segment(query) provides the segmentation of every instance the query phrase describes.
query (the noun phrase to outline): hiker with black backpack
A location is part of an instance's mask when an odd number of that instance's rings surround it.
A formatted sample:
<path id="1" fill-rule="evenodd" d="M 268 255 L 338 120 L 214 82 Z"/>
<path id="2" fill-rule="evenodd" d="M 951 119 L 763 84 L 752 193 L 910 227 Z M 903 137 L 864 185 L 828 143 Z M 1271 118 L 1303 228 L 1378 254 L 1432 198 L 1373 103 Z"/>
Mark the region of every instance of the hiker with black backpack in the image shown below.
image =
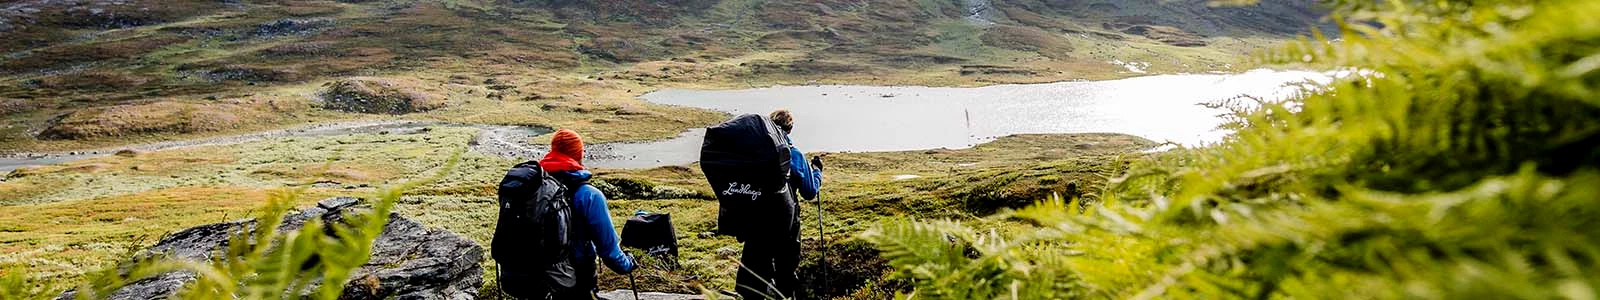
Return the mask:
<path id="1" fill-rule="evenodd" d="M 794 193 L 787 193 L 789 196 L 786 204 L 787 212 L 781 214 L 786 222 L 785 227 L 780 226 L 771 228 L 772 234 L 760 238 L 748 239 L 740 261 L 747 266 L 759 266 L 740 273 L 735 280 L 743 286 L 747 283 L 753 283 L 763 278 L 771 280 L 777 290 L 777 295 L 766 294 L 770 298 L 795 298 L 799 285 L 797 270 L 800 259 L 800 213 L 798 203 L 794 197 Z M 769 117 L 781 131 L 786 142 L 790 144 L 788 156 L 790 156 L 789 187 L 805 200 L 816 200 L 823 178 L 822 170 L 819 165 L 815 167 L 808 163 L 802 151 L 794 146 L 789 134 L 793 132 L 794 120 L 790 111 L 780 109 L 771 113 Z M 750 291 L 740 292 L 747 299 L 760 299 L 744 295 L 755 290 L 746 289 Z M 769 262 L 773 265 L 771 270 L 764 269 Z"/>
<path id="2" fill-rule="evenodd" d="M 593 175 L 582 166 L 583 144 L 580 136 L 574 131 L 564 129 L 556 132 L 551 142 L 551 151 L 541 161 L 521 163 L 510 170 L 499 187 L 500 216 L 491 243 L 491 254 L 499 266 L 498 282 L 502 292 L 519 299 L 594 299 L 597 287 L 596 261 L 597 256 L 610 269 L 620 274 L 628 274 L 638 267 L 633 259 L 621 250 L 604 195 L 587 182 Z"/>
<path id="3" fill-rule="evenodd" d="M 807 163 L 801 151 L 793 147 L 788 135 L 793 129 L 793 117 L 787 110 L 778 110 L 767 116 L 750 114 L 737 117 L 722 124 L 708 128 L 701 152 L 701 167 L 719 200 L 718 233 L 733 236 L 745 244 L 736 281 L 738 294 L 745 299 L 794 298 L 799 288 L 797 270 L 800 258 L 798 195 L 808 200 L 815 199 L 822 180 L 822 171 Z"/>

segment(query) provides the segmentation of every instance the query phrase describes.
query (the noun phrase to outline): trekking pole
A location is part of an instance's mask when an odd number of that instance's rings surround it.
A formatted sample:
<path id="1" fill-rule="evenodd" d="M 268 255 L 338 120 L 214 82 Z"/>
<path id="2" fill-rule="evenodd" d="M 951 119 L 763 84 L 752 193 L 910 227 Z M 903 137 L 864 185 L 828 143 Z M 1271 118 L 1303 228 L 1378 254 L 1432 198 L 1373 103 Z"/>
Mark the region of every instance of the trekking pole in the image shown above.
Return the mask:
<path id="1" fill-rule="evenodd" d="M 820 264 L 822 268 L 822 283 L 823 289 L 821 294 L 825 294 L 829 291 L 828 270 L 828 266 L 826 260 L 827 242 L 825 238 L 825 226 L 823 220 L 824 211 L 823 206 L 823 193 L 819 187 L 816 197 L 817 213 L 819 236 L 819 252 Z M 822 155 L 812 157 L 811 164 L 820 170 L 823 169 Z M 819 184 L 822 179 L 818 178 Z"/>
<path id="2" fill-rule="evenodd" d="M 636 274 L 629 272 L 630 280 L 630 288 L 635 299 L 636 300 L 640 299 L 637 288 L 636 278 Z"/>
<path id="3" fill-rule="evenodd" d="M 819 190 L 817 194 L 817 204 L 819 231 L 820 255 L 820 259 L 822 270 L 822 277 L 823 289 L 821 294 L 825 295 L 829 291 L 828 270 L 828 265 L 826 260 L 827 242 L 825 239 L 825 233 L 823 219 L 822 192 Z"/>

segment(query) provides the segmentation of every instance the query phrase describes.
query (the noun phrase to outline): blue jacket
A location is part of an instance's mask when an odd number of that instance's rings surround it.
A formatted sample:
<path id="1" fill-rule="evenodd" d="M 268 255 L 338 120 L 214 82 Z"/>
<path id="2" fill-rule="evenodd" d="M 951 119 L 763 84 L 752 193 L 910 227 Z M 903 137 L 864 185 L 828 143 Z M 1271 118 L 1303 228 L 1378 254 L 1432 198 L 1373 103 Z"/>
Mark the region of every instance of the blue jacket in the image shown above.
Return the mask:
<path id="1" fill-rule="evenodd" d="M 791 147 L 790 155 L 791 157 L 791 184 L 805 200 L 812 200 L 816 198 L 821 185 L 822 175 L 822 169 L 812 168 L 802 152 L 796 147 Z M 785 138 L 792 146 L 793 142 L 785 135 Z"/>
<path id="2" fill-rule="evenodd" d="M 579 238 L 574 245 L 579 263 L 594 261 L 598 255 L 608 268 L 618 273 L 626 274 L 635 269 L 636 265 L 620 248 L 618 236 L 611 220 L 605 197 L 600 191 L 587 183 L 593 174 L 586 170 L 552 172 L 554 177 L 567 182 L 582 182 L 573 192 L 573 202 L 577 221 Z"/>

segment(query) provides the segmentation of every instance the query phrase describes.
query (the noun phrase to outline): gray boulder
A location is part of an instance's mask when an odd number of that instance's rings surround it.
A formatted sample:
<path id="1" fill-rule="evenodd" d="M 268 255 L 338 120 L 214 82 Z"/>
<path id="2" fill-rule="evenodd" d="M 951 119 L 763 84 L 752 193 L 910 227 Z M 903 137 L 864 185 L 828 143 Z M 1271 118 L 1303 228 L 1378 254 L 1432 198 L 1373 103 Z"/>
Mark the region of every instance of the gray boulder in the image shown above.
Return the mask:
<path id="1" fill-rule="evenodd" d="M 373 245 L 370 260 L 352 275 L 340 299 L 475 299 L 483 283 L 482 270 L 483 248 L 474 242 L 451 232 L 428 228 L 416 222 L 391 213 L 388 223 Z M 173 233 L 139 254 L 136 260 L 158 256 L 207 262 L 214 256 L 224 252 L 233 235 L 255 230 L 256 220 L 251 219 L 200 226 Z M 170 272 L 133 282 L 112 293 L 107 299 L 169 299 L 183 286 L 196 280 L 195 274 L 188 272 Z M 370 211 L 369 207 L 352 198 L 339 197 L 323 200 L 316 206 L 286 216 L 284 221 L 277 229 L 280 233 L 298 230 L 313 218 L 320 218 L 327 224 L 341 223 L 348 213 Z M 67 291 L 56 299 L 74 299 L 76 291 Z"/>
<path id="2" fill-rule="evenodd" d="M 596 296 L 600 299 L 609 300 L 698 300 L 709 300 L 706 296 L 702 295 L 680 294 L 653 292 L 639 292 L 636 299 L 632 291 L 628 290 L 612 290 L 614 291 L 599 292 Z"/>

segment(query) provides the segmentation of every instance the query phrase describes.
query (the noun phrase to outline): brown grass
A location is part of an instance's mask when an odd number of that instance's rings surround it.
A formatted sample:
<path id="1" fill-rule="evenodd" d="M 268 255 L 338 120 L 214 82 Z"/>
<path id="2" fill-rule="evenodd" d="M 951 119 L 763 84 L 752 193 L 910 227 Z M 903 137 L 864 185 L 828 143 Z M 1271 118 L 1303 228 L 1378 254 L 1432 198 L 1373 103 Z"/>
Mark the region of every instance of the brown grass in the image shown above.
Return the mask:
<path id="1" fill-rule="evenodd" d="M 317 182 L 350 185 L 376 185 L 408 174 L 396 166 L 390 166 L 366 164 L 351 162 L 334 162 L 332 163 L 305 163 L 269 164 L 254 167 L 250 174 L 271 181 L 308 182 Z"/>
<path id="2" fill-rule="evenodd" d="M 6 38 L 0 39 L 0 51 L 7 52 L 62 44 L 75 35 L 88 30 L 104 30 L 167 23 L 212 13 L 226 5 L 220 2 L 200 0 L 128 0 L 124 1 L 35 1 L 26 7 L 40 10 L 36 12 L 8 14 L 0 12 L 0 19 L 9 19 L 9 24 L 26 24 L 6 33 Z"/>
<path id="3" fill-rule="evenodd" d="M 1049 30 L 1059 30 L 1068 29 L 1068 26 L 1061 22 L 1049 18 L 1021 7 L 1009 5 L 1002 5 L 997 7 L 1009 18 L 1016 21 L 1022 25 L 1036 27 Z"/>
<path id="4" fill-rule="evenodd" d="M 96 158 L 56 165 L 31 167 L 19 169 L 10 174 L 9 179 L 28 179 L 8 186 L 14 188 L 21 188 L 29 185 L 50 187 L 59 189 L 61 187 L 36 183 L 31 180 L 70 178 L 78 174 L 102 174 L 110 176 L 168 176 L 208 171 L 216 165 L 238 162 L 236 157 L 226 152 L 194 150 L 174 150 L 143 153 L 128 155 L 120 153 L 115 156 Z"/>
<path id="5" fill-rule="evenodd" d="M 92 63 L 103 64 L 135 59 L 160 48 L 186 41 L 185 37 L 169 35 L 154 35 L 107 42 L 66 45 L 41 49 L 21 58 L 7 60 L 0 63 L 0 74 L 12 74 L 56 68 L 62 68 L 77 64 L 83 64 Z"/>
<path id="6" fill-rule="evenodd" d="M 225 130 L 247 123 L 270 122 L 275 116 L 259 107 L 250 105 L 209 103 L 200 104 L 171 101 L 163 101 L 145 104 L 120 105 L 101 108 L 82 109 L 65 115 L 40 134 L 41 139 L 84 139 L 160 133 L 190 133 Z"/>
<path id="7" fill-rule="evenodd" d="M 19 184 L 11 182 L 36 172 L 34 168 L 22 168 L 13 171 L 0 177 L 5 177 L 6 181 L 0 181 L 0 195 L 4 195 L 9 198 L 33 198 L 53 193 L 58 191 L 58 187 L 65 184 L 71 184 L 68 180 L 57 178 L 53 178 L 42 180 L 34 180 L 29 184 Z M 0 204 L 10 204 L 9 201 L 0 201 Z"/>
<path id="8" fill-rule="evenodd" d="M 155 79 L 145 76 L 136 75 L 126 72 L 96 71 L 66 74 L 45 77 L 39 81 L 38 86 L 42 88 L 53 89 L 65 91 L 104 91 L 128 89 L 142 85 Z"/>
<path id="9" fill-rule="evenodd" d="M 34 100 L 16 99 L 0 99 L 0 116 L 11 115 L 9 114 L 30 112 L 39 108 L 38 101 Z"/>
<path id="10" fill-rule="evenodd" d="M 73 36 L 97 35 L 48 47 L 34 47 L 20 59 L 0 60 L 0 65 L 29 66 L 4 70 L 19 72 L 69 67 L 86 69 L 69 75 L 2 76 L 16 84 L 0 85 L 0 97 L 41 99 L 28 120 L 15 120 L 18 129 L 0 130 L 9 141 L 0 144 L 21 150 L 74 148 L 64 140 L 37 141 L 29 135 L 44 127 L 57 137 L 106 137 L 145 132 L 152 139 L 188 132 L 210 132 L 207 125 L 172 121 L 197 114 L 142 112 L 125 116 L 157 115 L 161 117 L 90 121 L 94 117 L 123 117 L 104 107 L 131 103 L 272 94 L 279 98 L 315 98 L 315 83 L 357 76 L 413 81 L 429 95 L 448 95 L 452 108 L 427 112 L 425 119 L 584 128 L 604 137 L 633 140 L 671 137 L 684 128 L 707 125 L 720 115 L 691 109 L 637 106 L 636 95 L 663 88 L 728 88 L 803 83 L 961 85 L 1034 82 L 1120 77 L 1101 53 L 1085 53 L 1078 49 L 1099 49 L 1089 41 L 1055 35 L 1053 27 L 1076 19 L 1062 10 L 1015 10 L 1046 5 L 1025 1 L 999 7 L 1023 25 L 948 33 L 961 7 L 938 1 L 935 8 L 919 1 L 872 1 L 869 9 L 854 6 L 860 2 L 831 0 L 771 1 L 745 9 L 736 7 L 695 8 L 709 1 L 665 2 L 621 0 L 605 8 L 581 2 L 553 9 L 536 3 L 485 5 L 471 0 L 457 6 L 435 1 L 369 2 L 289 1 L 253 2 L 222 11 L 197 10 L 190 21 L 97 32 L 77 28 Z M 287 17 L 332 19 L 332 25 L 300 35 L 255 36 L 257 26 Z M 320 110 L 268 109 L 276 114 L 305 113 L 322 117 L 276 116 L 280 122 L 247 123 L 239 128 L 264 128 L 296 121 L 367 117 Z M 993 65 L 1021 70 L 1029 75 L 962 73 L 961 65 Z M 254 107 L 220 107 L 219 119 L 248 119 Z M 513 79 L 509 89 L 493 88 L 481 78 Z M 771 27 L 764 17 L 797 19 L 779 22 L 799 28 Z M 727 23 L 735 13 L 748 17 L 737 24 Z M 574 109 L 542 110 L 545 104 Z M 641 5 L 650 6 L 638 11 L 617 10 Z M 173 3 L 179 7 L 199 2 L 186 0 Z M 1131 39 L 1128 43 L 1154 43 L 1146 39 Z M 452 80 L 456 75 L 476 81 Z M 114 83 L 95 87 L 88 82 Z"/>
<path id="11" fill-rule="evenodd" d="M 282 14 L 283 15 L 297 17 L 309 17 L 333 15 L 344 11 L 344 8 L 337 3 L 331 2 L 295 1 L 296 3 L 285 3 L 291 5 L 272 7 L 263 9 L 263 14 L 272 15 Z"/>
<path id="12" fill-rule="evenodd" d="M 1006 49 L 1022 51 L 1036 52 L 1043 56 L 1055 59 L 1065 59 L 1073 49 L 1071 44 L 1055 34 L 1032 27 L 1028 27 L 1001 25 L 997 25 L 987 29 L 981 36 L 983 43 L 990 46 Z"/>
<path id="13" fill-rule="evenodd" d="M 579 51 L 598 58 L 614 62 L 638 62 L 660 58 L 665 54 L 658 45 L 647 43 L 641 43 L 626 39 L 613 37 L 599 37 L 588 41 L 579 45 Z"/>
<path id="14" fill-rule="evenodd" d="M 273 46 L 260 51 L 264 55 L 279 57 L 306 56 L 318 56 L 335 54 L 336 46 L 336 42 L 322 41 L 304 42 L 290 43 Z"/>
<path id="15" fill-rule="evenodd" d="M 41 277 L 45 288 L 59 288 L 72 283 L 80 274 L 110 266 L 130 250 L 144 247 L 170 232 L 198 225 L 244 218 L 262 205 L 271 191 L 251 188 L 213 187 L 180 187 L 104 198 L 31 205 L 0 206 L 0 238 L 0 249 L 8 249 L 0 255 L 0 263 L 19 263 L 30 269 L 30 273 Z M 334 193 L 314 190 L 301 198 L 297 205 L 305 205 Z"/>

